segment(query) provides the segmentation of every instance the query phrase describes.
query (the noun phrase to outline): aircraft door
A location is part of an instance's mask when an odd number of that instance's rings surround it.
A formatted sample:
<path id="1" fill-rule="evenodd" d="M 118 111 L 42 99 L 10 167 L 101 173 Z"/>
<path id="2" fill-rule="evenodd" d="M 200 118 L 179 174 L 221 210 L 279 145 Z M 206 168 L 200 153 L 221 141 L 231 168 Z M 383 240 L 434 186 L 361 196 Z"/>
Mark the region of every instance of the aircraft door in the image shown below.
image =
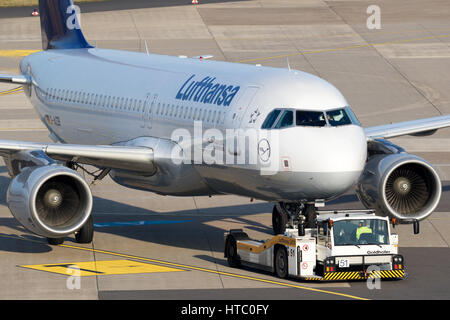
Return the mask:
<path id="1" fill-rule="evenodd" d="M 141 119 L 140 124 L 141 128 L 145 128 L 146 126 L 146 116 L 148 111 L 146 110 L 149 108 L 149 104 L 148 102 L 150 98 L 151 94 L 149 93 L 147 93 L 146 97 L 142 106 L 139 102 L 139 107 L 143 107 L 142 108 L 140 111 Z"/>
<path id="2" fill-rule="evenodd" d="M 152 108 L 154 104 L 155 98 L 156 100 L 157 95 L 152 95 L 151 93 L 147 93 L 146 97 L 143 104 L 141 112 L 141 127 L 143 128 L 147 128 L 151 129 L 152 128 L 151 117 Z"/>

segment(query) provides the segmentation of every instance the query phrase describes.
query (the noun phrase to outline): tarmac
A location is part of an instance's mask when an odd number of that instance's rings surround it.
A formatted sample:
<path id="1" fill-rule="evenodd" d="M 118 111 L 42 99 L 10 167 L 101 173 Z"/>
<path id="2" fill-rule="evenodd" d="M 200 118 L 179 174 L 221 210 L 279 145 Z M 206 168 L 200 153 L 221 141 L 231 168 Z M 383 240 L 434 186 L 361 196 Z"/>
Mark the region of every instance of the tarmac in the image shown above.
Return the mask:
<path id="1" fill-rule="evenodd" d="M 0 166 L 0 299 L 263 299 L 307 300 L 312 299 L 450 299 L 450 285 L 450 129 L 444 129 L 429 137 L 399 137 L 392 141 L 433 164 L 443 180 L 443 195 L 436 212 L 421 224 L 421 234 L 413 235 L 411 225 L 396 226 L 400 241 L 400 253 L 404 255 L 408 272 L 407 279 L 400 281 L 383 281 L 379 290 L 369 290 L 365 282 L 314 283 L 279 279 L 272 274 L 247 268 L 239 269 L 229 268 L 223 254 L 223 233 L 229 229 L 242 228 L 254 239 L 267 239 L 272 235 L 271 214 L 273 204 L 235 196 L 177 198 L 127 189 L 117 185 L 108 178 L 93 186 L 95 234 L 93 244 L 79 245 L 69 236 L 62 246 L 49 246 L 45 240 L 26 231 L 11 215 L 6 203 L 6 192 L 10 179 L 4 166 Z M 217 60 L 264 65 L 306 71 L 328 80 L 344 94 L 364 127 L 441 115 L 450 114 L 450 3 L 445 0 L 426 0 L 371 1 L 370 5 L 380 6 L 381 29 L 369 29 L 367 25 L 369 3 L 365 1 L 278 0 L 240 1 L 203 1 L 193 6 L 189 0 L 172 2 L 131 0 L 114 1 L 81 5 L 83 31 L 89 41 L 99 47 L 144 52 L 146 40 L 151 53 L 194 56 L 210 54 Z M 39 18 L 30 17 L 29 8 L 0 9 L 0 73 L 15 73 L 22 56 L 41 49 Z M 0 139 L 49 142 L 48 133 L 24 95 L 18 87 L 1 84 L 0 89 Z M 352 191 L 324 208 L 363 208 Z M 79 266 L 82 273 L 79 283 L 73 278 L 73 265 Z"/>

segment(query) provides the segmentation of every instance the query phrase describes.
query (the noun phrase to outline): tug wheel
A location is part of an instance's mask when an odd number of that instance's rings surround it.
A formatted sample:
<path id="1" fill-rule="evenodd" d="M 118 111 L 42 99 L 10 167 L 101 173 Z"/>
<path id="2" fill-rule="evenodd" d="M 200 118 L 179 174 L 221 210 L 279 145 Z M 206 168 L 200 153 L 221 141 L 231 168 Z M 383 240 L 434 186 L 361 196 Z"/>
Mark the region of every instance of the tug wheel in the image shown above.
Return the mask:
<path id="1" fill-rule="evenodd" d="M 287 251 L 285 247 L 284 246 L 280 246 L 276 251 L 275 260 L 275 272 L 278 277 L 283 279 L 288 277 L 288 262 Z"/>

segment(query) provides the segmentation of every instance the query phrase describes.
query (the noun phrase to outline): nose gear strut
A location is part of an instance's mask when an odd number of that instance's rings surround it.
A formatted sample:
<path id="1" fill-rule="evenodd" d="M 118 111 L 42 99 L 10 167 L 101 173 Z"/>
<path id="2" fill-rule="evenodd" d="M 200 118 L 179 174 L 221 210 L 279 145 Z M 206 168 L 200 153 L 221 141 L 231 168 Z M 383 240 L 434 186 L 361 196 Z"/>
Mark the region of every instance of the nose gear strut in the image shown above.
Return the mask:
<path id="1" fill-rule="evenodd" d="M 314 203 L 288 203 L 280 202 L 275 204 L 272 214 L 272 222 L 274 234 L 284 234 L 286 228 L 296 228 L 300 223 L 306 228 L 315 228 L 317 220 L 317 211 Z"/>

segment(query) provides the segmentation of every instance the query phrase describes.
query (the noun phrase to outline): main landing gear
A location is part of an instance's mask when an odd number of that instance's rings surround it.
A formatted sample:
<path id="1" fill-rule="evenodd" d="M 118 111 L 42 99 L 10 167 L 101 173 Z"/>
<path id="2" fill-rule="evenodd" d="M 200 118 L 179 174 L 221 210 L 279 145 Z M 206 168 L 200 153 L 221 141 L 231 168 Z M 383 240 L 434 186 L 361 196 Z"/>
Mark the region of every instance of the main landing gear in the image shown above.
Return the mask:
<path id="1" fill-rule="evenodd" d="M 274 207 L 272 214 L 272 222 L 274 234 L 284 234 L 286 228 L 293 228 L 301 224 L 304 228 L 313 228 L 316 226 L 317 218 L 317 213 L 316 208 L 314 203 L 290 203 L 278 202 Z"/>
<path id="2" fill-rule="evenodd" d="M 75 238 L 77 243 L 84 243 L 82 244 L 90 243 L 93 241 L 94 231 L 94 225 L 92 215 L 91 215 L 81 229 L 76 232 L 75 234 Z M 59 245 L 64 243 L 65 238 L 63 237 L 61 238 L 47 238 L 48 243 L 51 245 Z"/>

